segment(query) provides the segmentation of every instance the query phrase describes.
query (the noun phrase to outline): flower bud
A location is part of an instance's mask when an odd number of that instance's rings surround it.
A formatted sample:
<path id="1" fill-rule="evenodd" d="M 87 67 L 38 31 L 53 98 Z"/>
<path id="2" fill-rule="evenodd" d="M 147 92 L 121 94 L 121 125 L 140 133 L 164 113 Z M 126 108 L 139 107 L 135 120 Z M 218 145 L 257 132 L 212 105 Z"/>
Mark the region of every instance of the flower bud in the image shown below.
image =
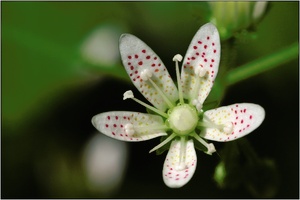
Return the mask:
<path id="1" fill-rule="evenodd" d="M 212 14 L 209 20 L 218 27 L 220 34 L 221 39 L 224 40 L 229 38 L 233 36 L 235 32 L 243 30 L 248 28 L 252 25 L 257 23 L 261 18 L 264 14 L 267 6 L 267 2 L 208 2 L 211 8 Z"/>

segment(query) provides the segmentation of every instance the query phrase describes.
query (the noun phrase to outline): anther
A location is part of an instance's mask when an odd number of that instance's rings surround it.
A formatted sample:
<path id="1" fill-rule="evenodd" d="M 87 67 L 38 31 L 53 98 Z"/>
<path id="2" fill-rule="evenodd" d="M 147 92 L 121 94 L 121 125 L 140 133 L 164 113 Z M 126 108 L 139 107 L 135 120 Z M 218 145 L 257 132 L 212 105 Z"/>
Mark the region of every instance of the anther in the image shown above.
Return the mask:
<path id="1" fill-rule="evenodd" d="M 200 77 L 204 77 L 207 73 L 207 70 L 203 69 L 203 68 L 199 66 L 195 68 L 195 74 Z"/>
<path id="2" fill-rule="evenodd" d="M 173 61 L 177 62 L 175 61 L 181 62 L 183 58 L 180 54 L 176 54 L 173 58 Z"/>
<path id="3" fill-rule="evenodd" d="M 201 110 L 203 106 L 199 101 L 200 100 L 195 99 L 192 101 L 192 105 L 194 105 L 197 109 L 198 111 L 202 111 Z"/>
<path id="4" fill-rule="evenodd" d="M 131 136 L 135 133 L 133 125 L 130 123 L 129 123 L 125 125 L 125 129 L 126 135 L 127 133 L 130 137 Z"/>
<path id="5" fill-rule="evenodd" d="M 123 95 L 123 100 L 125 100 L 129 98 L 131 99 L 134 98 L 133 92 L 130 90 L 126 91 Z"/>
<path id="6" fill-rule="evenodd" d="M 181 171 L 186 169 L 187 168 L 185 164 L 186 163 L 180 163 L 176 166 L 176 170 Z"/>
<path id="7" fill-rule="evenodd" d="M 206 153 L 210 155 L 212 155 L 212 153 L 216 152 L 216 150 L 213 144 L 214 143 L 208 143 L 206 147 L 208 148 L 206 149 L 208 149 Z"/>
<path id="8" fill-rule="evenodd" d="M 148 69 L 144 69 L 141 73 L 141 78 L 146 81 L 150 78 L 152 77 L 152 72 Z"/>
<path id="9" fill-rule="evenodd" d="M 227 122 L 229 123 L 226 123 L 222 129 L 222 131 L 226 134 L 230 134 L 233 130 L 233 126 L 232 122 Z"/>

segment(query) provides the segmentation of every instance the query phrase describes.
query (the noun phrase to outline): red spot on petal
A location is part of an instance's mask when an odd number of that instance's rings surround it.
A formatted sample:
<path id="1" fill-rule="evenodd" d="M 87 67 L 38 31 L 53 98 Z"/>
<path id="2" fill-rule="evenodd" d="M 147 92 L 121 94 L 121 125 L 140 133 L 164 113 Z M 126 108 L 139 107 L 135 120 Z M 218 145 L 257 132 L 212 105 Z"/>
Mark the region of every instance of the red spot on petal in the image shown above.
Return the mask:
<path id="1" fill-rule="evenodd" d="M 157 60 L 157 57 L 154 57 L 154 60 Z"/>
<path id="2" fill-rule="evenodd" d="M 146 50 L 142 50 L 143 53 L 146 53 Z"/>
<path id="3" fill-rule="evenodd" d="M 142 65 L 144 63 L 141 61 L 137 64 Z"/>
<path id="4" fill-rule="evenodd" d="M 138 58 L 138 55 L 136 53 L 135 58 Z"/>
<path id="5" fill-rule="evenodd" d="M 117 125 L 115 124 L 112 126 L 117 127 Z"/>
<path id="6" fill-rule="evenodd" d="M 207 40 L 211 39 L 209 38 L 211 37 L 207 36 Z"/>
<path id="7" fill-rule="evenodd" d="M 160 62 L 158 65 L 159 66 L 161 66 Z"/>
<path id="8" fill-rule="evenodd" d="M 204 62 L 207 62 L 207 59 L 204 59 Z"/>
<path id="9" fill-rule="evenodd" d="M 252 119 L 252 115 L 251 114 L 249 118 Z"/>
<path id="10" fill-rule="evenodd" d="M 211 59 L 211 62 L 214 62 L 214 59 Z"/>
<path id="11" fill-rule="evenodd" d="M 124 116 L 123 119 L 126 119 L 126 116 Z"/>
<path id="12" fill-rule="evenodd" d="M 241 124 L 242 123 L 245 121 L 241 120 Z"/>
<path id="13" fill-rule="evenodd" d="M 193 46 L 194 49 L 197 49 L 197 46 Z"/>
<path id="14" fill-rule="evenodd" d="M 128 61 L 128 65 L 131 65 L 130 61 L 129 63 Z"/>
<path id="15" fill-rule="evenodd" d="M 110 120 L 110 116 L 107 116 L 107 119 Z"/>
<path id="16" fill-rule="evenodd" d="M 146 59 L 150 59 L 150 58 L 149 54 L 147 57 L 146 55 Z"/>
<path id="17" fill-rule="evenodd" d="M 210 67 L 213 67 L 212 63 L 211 65 L 210 63 Z"/>
<path id="18" fill-rule="evenodd" d="M 129 56 L 128 55 L 128 59 L 131 59 L 133 57 Z"/>
<path id="19" fill-rule="evenodd" d="M 199 54 L 200 53 L 196 52 L 196 55 L 199 56 Z"/>
<path id="20" fill-rule="evenodd" d="M 113 135 L 115 136 L 115 133 L 113 131 L 112 134 Z"/>
<path id="21" fill-rule="evenodd" d="M 207 47 L 207 45 L 204 45 L 204 49 L 208 48 Z"/>
<path id="22" fill-rule="evenodd" d="M 155 67 L 155 64 L 150 65 L 153 67 Z"/>
<path id="23" fill-rule="evenodd" d="M 123 125 L 121 123 L 120 127 L 123 128 Z"/>
<path id="24" fill-rule="evenodd" d="M 118 116 L 115 116 L 115 119 L 118 120 Z"/>
<path id="25" fill-rule="evenodd" d="M 195 57 L 190 58 L 193 60 L 195 60 Z"/>
<path id="26" fill-rule="evenodd" d="M 215 44 L 216 43 L 212 43 L 213 47 Z"/>
<path id="27" fill-rule="evenodd" d="M 244 109 L 243 111 L 245 114 L 246 110 L 246 109 Z"/>
<path id="28" fill-rule="evenodd" d="M 156 69 L 155 68 L 155 72 L 158 72 L 160 70 Z"/>
<path id="29" fill-rule="evenodd" d="M 106 126 L 107 129 L 109 125 L 108 124 L 104 125 Z"/>
<path id="30" fill-rule="evenodd" d="M 133 70 L 135 68 L 132 66 L 130 66 L 130 69 Z"/>
<path id="31" fill-rule="evenodd" d="M 216 50 L 212 51 L 215 53 L 216 53 Z"/>
<path id="32" fill-rule="evenodd" d="M 197 42 L 200 44 L 202 44 L 202 42 L 200 41 Z"/>
<path id="33" fill-rule="evenodd" d="M 139 72 L 137 70 L 133 73 L 137 74 Z"/>

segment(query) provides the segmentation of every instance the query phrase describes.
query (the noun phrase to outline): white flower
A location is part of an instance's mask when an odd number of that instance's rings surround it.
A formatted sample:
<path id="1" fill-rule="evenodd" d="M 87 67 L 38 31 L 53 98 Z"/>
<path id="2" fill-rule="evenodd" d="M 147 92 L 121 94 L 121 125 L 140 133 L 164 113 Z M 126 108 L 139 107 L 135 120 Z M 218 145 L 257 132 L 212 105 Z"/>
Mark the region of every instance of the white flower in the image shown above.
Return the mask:
<path id="1" fill-rule="evenodd" d="M 95 127 L 101 132 L 106 135 L 119 140 L 128 141 L 142 141 L 161 136 L 168 136 L 165 140 L 150 151 L 154 151 L 171 142 L 170 148 L 163 167 L 163 179 L 166 185 L 173 188 L 181 187 L 189 181 L 195 172 L 197 160 L 194 144 L 194 140 L 198 141 L 206 147 L 206 153 L 211 155 L 215 150 L 213 143 L 207 143 L 205 139 L 223 142 L 237 139 L 249 133 L 258 127 L 263 121 L 265 114 L 264 109 L 258 105 L 247 103 L 243 103 L 226 106 L 203 112 L 202 106 L 212 87 L 217 74 L 220 58 L 220 40 L 218 31 L 213 24 L 209 23 L 201 27 L 194 37 L 189 47 L 183 62 L 181 76 L 179 72 L 178 62 L 182 60 L 181 55 L 176 55 L 173 59 L 176 64 L 176 69 L 178 90 L 163 63 L 150 47 L 133 35 L 127 34 L 122 35 L 120 39 L 120 51 L 123 63 L 133 83 L 136 87 L 153 106 L 151 106 L 135 98 L 131 90 L 124 93 L 124 99 L 130 98 L 141 104 L 156 114 L 146 114 L 135 112 L 121 111 L 117 111 L 102 113 L 93 117 L 92 122 Z"/>

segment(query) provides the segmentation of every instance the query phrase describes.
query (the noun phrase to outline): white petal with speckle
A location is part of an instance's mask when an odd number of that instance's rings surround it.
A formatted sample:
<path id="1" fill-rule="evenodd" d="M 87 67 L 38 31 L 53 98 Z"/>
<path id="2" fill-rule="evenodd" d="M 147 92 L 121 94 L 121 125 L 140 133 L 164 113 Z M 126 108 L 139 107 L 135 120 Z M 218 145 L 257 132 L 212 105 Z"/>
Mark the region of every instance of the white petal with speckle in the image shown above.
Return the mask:
<path id="1" fill-rule="evenodd" d="M 142 141 L 151 139 L 157 137 L 167 135 L 164 129 L 158 127 L 162 127 L 164 123 L 162 118 L 160 116 L 135 112 L 121 111 L 114 111 L 110 112 L 107 112 L 96 115 L 92 118 L 92 123 L 97 130 L 108 136 L 118 140 L 135 142 L 136 141 Z M 125 130 L 127 124 L 133 124 L 134 134 L 128 134 Z"/>
<path id="2" fill-rule="evenodd" d="M 186 142 L 185 168 L 181 170 L 178 170 L 178 168 L 180 157 L 180 152 L 181 144 L 180 140 L 174 140 L 171 144 L 170 148 L 164 163 L 163 170 L 163 179 L 165 183 L 168 187 L 174 188 L 178 188 L 184 186 L 192 177 L 195 171 L 197 162 L 197 159 L 195 150 L 193 140 L 190 140 Z"/>
<path id="3" fill-rule="evenodd" d="M 215 141 L 224 142 L 234 140 L 244 136 L 249 133 L 256 129 L 263 121 L 265 117 L 265 113 L 264 109 L 260 106 L 255 104 L 247 103 L 242 103 L 238 104 L 235 104 L 227 106 L 221 107 L 211 110 L 206 111 L 204 114 L 203 121 L 205 122 L 210 121 L 218 125 L 223 125 L 230 122 L 233 126 L 232 132 L 228 133 L 224 133 L 223 129 L 213 128 L 206 128 L 201 132 L 200 136 L 206 139 Z"/>
<path id="4" fill-rule="evenodd" d="M 189 99 L 191 103 L 196 98 L 202 105 L 210 92 L 217 74 L 219 65 L 220 57 L 220 40 L 218 30 L 213 24 L 209 23 L 202 26 L 195 35 L 190 44 L 183 62 L 181 76 L 184 98 Z M 204 77 L 200 77 L 194 73 L 196 69 L 197 71 L 197 68 L 203 72 L 205 71 L 206 75 Z"/>
<path id="5" fill-rule="evenodd" d="M 146 99 L 150 102 L 157 108 L 164 111 L 169 107 L 150 82 L 143 80 L 141 74 L 145 70 L 149 70 L 153 76 L 151 78 L 172 103 L 175 103 L 178 99 L 178 92 L 176 87 L 167 70 L 161 60 L 151 48 L 145 44 L 145 43 L 135 36 L 130 34 L 123 34 L 120 39 L 120 51 L 122 59 L 123 64 L 125 68 L 133 83 L 139 91 L 143 94 Z"/>

